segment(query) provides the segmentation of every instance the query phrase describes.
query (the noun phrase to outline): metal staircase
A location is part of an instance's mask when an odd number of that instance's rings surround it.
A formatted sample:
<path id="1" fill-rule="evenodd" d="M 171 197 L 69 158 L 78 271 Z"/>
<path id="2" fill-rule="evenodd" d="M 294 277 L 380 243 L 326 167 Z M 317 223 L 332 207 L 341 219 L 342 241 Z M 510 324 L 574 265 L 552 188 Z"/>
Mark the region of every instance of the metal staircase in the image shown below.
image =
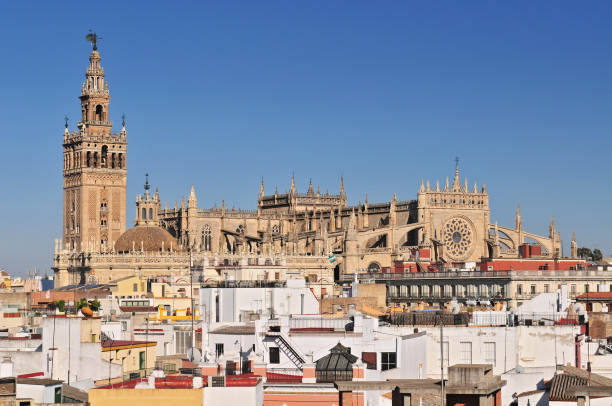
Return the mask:
<path id="1" fill-rule="evenodd" d="M 276 332 L 270 332 L 267 334 L 274 337 L 274 342 L 285 354 L 301 371 L 303 366 L 305 362 L 304 358 L 290 343 L 288 339 L 282 333 Z"/>

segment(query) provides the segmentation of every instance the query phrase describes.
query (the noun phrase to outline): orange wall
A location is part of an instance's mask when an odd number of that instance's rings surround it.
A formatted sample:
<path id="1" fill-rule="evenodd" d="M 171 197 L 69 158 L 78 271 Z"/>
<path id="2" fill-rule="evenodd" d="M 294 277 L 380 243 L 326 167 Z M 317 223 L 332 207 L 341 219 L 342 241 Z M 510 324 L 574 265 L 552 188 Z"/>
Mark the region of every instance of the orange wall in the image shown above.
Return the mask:
<path id="1" fill-rule="evenodd" d="M 264 406 L 280 406 L 284 405 L 291 406 L 308 406 L 319 405 L 326 406 L 339 405 L 339 393 L 321 392 L 266 392 L 264 395 Z M 343 392 L 343 405 L 348 406 L 364 406 L 364 395 L 360 392 Z"/>

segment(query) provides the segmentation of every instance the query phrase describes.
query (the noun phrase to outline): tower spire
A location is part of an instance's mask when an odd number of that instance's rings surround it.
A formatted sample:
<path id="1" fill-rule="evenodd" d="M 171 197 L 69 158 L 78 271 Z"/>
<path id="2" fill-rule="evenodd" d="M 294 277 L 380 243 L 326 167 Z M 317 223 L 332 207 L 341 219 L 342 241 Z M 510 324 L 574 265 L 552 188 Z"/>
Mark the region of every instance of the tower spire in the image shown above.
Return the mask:
<path id="1" fill-rule="evenodd" d="M 344 187 L 343 176 L 341 176 L 340 185 L 340 195 L 343 196 L 345 195 L 345 189 Z"/>
<path id="2" fill-rule="evenodd" d="M 460 190 L 461 188 L 459 173 L 459 159 L 457 156 L 455 159 L 456 166 L 455 167 L 455 173 L 452 188 L 453 192 L 454 191 Z"/>
<path id="3" fill-rule="evenodd" d="M 516 230 L 520 230 L 522 227 L 522 221 L 520 211 L 520 202 L 517 206 L 515 221 L 515 228 Z"/>
<path id="4" fill-rule="evenodd" d="M 264 196 L 264 179 L 262 175 L 260 187 L 260 191 L 259 195 L 260 199 Z"/>
<path id="5" fill-rule="evenodd" d="M 549 226 L 549 238 L 553 239 L 555 236 L 555 230 L 554 215 L 551 215 L 551 218 Z"/>
<path id="6" fill-rule="evenodd" d="M 292 195 L 296 193 L 296 189 L 295 182 L 294 174 L 292 174 L 291 181 L 291 193 Z"/>

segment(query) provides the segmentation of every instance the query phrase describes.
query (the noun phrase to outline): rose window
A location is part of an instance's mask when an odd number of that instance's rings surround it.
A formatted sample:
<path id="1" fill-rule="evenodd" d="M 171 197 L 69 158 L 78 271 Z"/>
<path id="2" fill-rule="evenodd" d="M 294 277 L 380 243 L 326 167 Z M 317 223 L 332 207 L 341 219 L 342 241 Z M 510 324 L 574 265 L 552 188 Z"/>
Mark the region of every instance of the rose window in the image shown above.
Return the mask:
<path id="1" fill-rule="evenodd" d="M 449 255 L 449 257 L 457 259 L 464 257 L 471 248 L 473 239 L 473 234 L 471 225 L 463 218 L 456 217 L 449 220 L 444 224 L 443 235 L 446 251 Z"/>

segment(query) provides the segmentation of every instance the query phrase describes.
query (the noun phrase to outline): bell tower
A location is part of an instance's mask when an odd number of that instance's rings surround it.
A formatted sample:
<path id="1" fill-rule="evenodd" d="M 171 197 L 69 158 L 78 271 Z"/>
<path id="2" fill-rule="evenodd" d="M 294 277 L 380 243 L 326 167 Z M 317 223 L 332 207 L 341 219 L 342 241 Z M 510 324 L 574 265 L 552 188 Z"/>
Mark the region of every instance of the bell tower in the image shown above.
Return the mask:
<path id="1" fill-rule="evenodd" d="M 108 120 L 110 95 L 108 83 L 105 78 L 96 43 L 97 38 L 95 34 L 89 34 L 87 38 L 93 43 L 93 48 L 79 98 L 81 102 L 81 120 L 77 125 L 77 131 L 69 132 L 67 118 L 63 139 L 64 162 L 63 171 L 63 202 L 63 248 L 80 252 L 105 252 L 112 249 L 113 244 L 126 229 L 126 204 L 127 146 L 124 117 L 120 133 L 112 133 L 112 122 Z"/>

